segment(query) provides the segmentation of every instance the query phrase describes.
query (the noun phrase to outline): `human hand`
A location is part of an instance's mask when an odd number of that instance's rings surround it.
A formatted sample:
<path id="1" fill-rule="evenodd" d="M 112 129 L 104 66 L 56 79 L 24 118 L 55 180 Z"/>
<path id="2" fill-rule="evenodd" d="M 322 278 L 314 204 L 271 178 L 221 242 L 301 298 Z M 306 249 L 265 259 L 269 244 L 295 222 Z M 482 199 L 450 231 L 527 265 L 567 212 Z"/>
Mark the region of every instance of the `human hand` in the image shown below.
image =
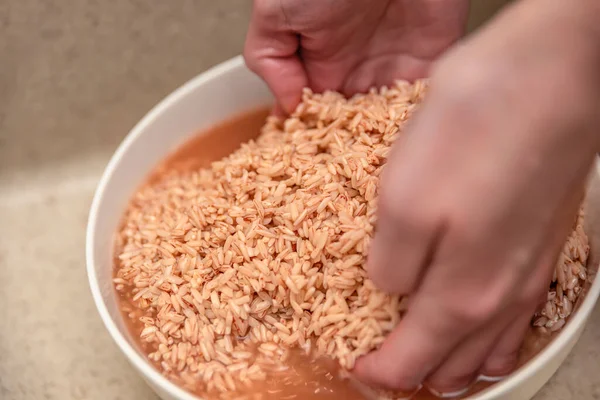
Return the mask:
<path id="1" fill-rule="evenodd" d="M 300 101 L 302 89 L 307 86 L 315 91 L 336 90 L 348 95 L 365 91 L 371 87 L 390 84 L 396 79 L 412 80 L 426 76 L 433 61 L 463 34 L 468 13 L 468 0 L 261 0 L 255 0 L 251 24 L 248 32 L 244 54 L 248 67 L 264 79 L 275 95 L 283 111 L 290 113 Z"/>
<path id="2" fill-rule="evenodd" d="M 504 375 L 515 367 L 519 349 L 541 296 L 546 294 L 557 256 L 563 244 L 581 200 L 582 187 L 599 145 L 597 131 L 600 122 L 599 39 L 590 9 L 556 0 L 518 3 L 472 39 L 449 52 L 434 69 L 429 94 L 391 154 L 382 177 L 377 228 L 370 252 L 369 275 L 378 286 L 391 292 L 411 295 L 407 313 L 380 349 L 359 360 L 354 373 L 366 382 L 394 389 L 411 390 L 423 382 L 441 392 L 452 392 L 466 387 L 479 373 L 495 376 Z"/>

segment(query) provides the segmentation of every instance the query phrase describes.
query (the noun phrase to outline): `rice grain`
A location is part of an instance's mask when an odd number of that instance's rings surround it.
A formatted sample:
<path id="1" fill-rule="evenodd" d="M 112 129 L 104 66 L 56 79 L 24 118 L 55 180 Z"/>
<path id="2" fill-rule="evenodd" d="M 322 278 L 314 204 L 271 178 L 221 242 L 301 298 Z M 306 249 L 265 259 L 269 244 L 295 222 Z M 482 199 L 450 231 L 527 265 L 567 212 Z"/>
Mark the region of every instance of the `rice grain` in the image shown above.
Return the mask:
<path id="1" fill-rule="evenodd" d="M 290 347 L 301 347 L 312 354 L 336 359 L 343 368 L 352 369 L 357 358 L 378 347 L 398 322 L 407 305 L 404 300 L 377 290 L 363 269 L 376 222 L 379 181 L 391 146 L 427 91 L 424 82 L 397 84 L 347 99 L 336 93 L 315 94 L 305 89 L 302 103 L 286 121 L 270 117 L 257 140 L 242 144 L 238 150 L 207 168 L 183 173 L 172 173 L 140 189 L 132 199 L 117 239 L 115 288 L 143 311 L 141 338 L 149 347 L 149 356 L 168 378 L 200 392 L 231 392 L 266 378 L 273 371 L 285 370 Z M 581 212 L 557 264 L 546 304 L 532 323 L 542 329 L 559 330 L 572 312 L 587 276 L 586 265 L 589 249 Z"/>

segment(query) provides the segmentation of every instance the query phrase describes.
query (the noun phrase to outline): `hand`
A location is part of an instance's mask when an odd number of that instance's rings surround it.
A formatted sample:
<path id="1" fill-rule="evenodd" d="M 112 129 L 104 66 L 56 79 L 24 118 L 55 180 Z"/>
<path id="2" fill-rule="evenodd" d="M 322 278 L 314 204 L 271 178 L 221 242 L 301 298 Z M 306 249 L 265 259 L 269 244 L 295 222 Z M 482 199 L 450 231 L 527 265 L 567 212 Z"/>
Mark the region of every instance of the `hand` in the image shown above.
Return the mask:
<path id="1" fill-rule="evenodd" d="M 371 87 L 390 84 L 396 79 L 412 80 L 426 76 L 433 61 L 464 33 L 468 11 L 469 0 L 255 0 L 251 24 L 247 36 L 244 54 L 248 67 L 262 77 L 270 87 L 284 112 L 290 113 L 300 101 L 302 89 L 307 86 L 318 92 L 328 89 L 342 92 L 347 95 L 365 91 Z"/>
<path id="2" fill-rule="evenodd" d="M 359 360 L 354 372 L 365 381 L 393 389 L 411 390 L 423 382 L 443 393 L 466 387 L 480 373 L 502 376 L 514 368 L 518 351 L 540 297 L 547 292 L 555 261 L 574 220 L 584 182 L 598 147 L 600 97 L 597 16 L 583 5 L 553 0 L 518 3 L 470 40 L 448 52 L 433 71 L 430 92 L 405 133 L 404 140 L 393 149 L 382 177 L 377 230 L 370 252 L 369 274 L 377 285 L 393 293 L 410 294 L 408 312 L 380 349 Z M 597 21 L 588 23 L 593 14 Z"/>

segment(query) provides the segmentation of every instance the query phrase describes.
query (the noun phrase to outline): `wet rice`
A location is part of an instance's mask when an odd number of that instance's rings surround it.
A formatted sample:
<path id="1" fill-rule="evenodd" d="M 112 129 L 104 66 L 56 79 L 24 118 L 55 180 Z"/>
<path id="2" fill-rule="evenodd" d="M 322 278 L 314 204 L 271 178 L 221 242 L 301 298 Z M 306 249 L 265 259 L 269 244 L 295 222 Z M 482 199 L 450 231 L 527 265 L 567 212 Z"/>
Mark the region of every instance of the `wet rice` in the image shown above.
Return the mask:
<path id="1" fill-rule="evenodd" d="M 258 140 L 243 144 L 240 149 L 205 170 L 170 174 L 138 191 L 131 202 L 118 235 L 115 288 L 144 312 L 140 337 L 150 350 L 148 355 L 167 377 L 193 391 L 229 393 L 239 391 L 277 371 L 285 370 L 290 348 L 300 347 L 312 355 L 334 357 L 343 368 L 351 369 L 357 358 L 378 347 L 401 318 L 404 308 L 402 299 L 379 291 L 368 278 L 363 266 L 374 230 L 379 178 L 391 146 L 427 91 L 424 83 L 399 82 L 392 87 L 345 99 L 337 93 L 314 94 L 306 89 L 297 111 L 285 121 L 269 118 Z M 536 326 L 552 331 L 562 328 L 583 288 L 589 249 L 581 212 L 558 262 L 546 305 L 533 321 Z"/>

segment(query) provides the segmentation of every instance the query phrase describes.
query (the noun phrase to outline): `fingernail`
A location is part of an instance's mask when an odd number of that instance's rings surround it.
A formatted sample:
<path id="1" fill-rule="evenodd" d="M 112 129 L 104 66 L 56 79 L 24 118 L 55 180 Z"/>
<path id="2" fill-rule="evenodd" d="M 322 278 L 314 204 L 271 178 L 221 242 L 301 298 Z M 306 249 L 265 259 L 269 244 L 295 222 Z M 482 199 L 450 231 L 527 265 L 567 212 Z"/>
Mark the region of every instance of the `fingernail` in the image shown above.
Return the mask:
<path id="1" fill-rule="evenodd" d="M 452 383 L 448 384 L 437 384 L 426 383 L 425 386 L 428 390 L 436 396 L 442 398 L 452 398 L 461 396 L 468 392 L 471 387 L 477 382 L 479 378 L 474 374 L 458 380 L 456 380 Z"/>
<path id="2" fill-rule="evenodd" d="M 492 360 L 487 362 L 483 370 L 484 374 L 481 375 L 491 377 L 503 377 L 511 373 L 516 367 L 518 363 L 518 355 L 508 355 L 503 357 L 498 357 Z"/>
<path id="3" fill-rule="evenodd" d="M 483 374 L 478 377 L 478 381 L 487 382 L 498 382 L 504 379 L 507 375 L 497 376 L 493 376 L 483 375 Z"/>
<path id="4" fill-rule="evenodd" d="M 435 396 L 439 398 L 455 398 L 460 397 L 467 393 L 469 391 L 470 387 L 470 386 L 459 390 L 448 392 L 442 392 L 438 391 L 433 388 L 427 388 L 429 392 L 430 392 Z"/>

